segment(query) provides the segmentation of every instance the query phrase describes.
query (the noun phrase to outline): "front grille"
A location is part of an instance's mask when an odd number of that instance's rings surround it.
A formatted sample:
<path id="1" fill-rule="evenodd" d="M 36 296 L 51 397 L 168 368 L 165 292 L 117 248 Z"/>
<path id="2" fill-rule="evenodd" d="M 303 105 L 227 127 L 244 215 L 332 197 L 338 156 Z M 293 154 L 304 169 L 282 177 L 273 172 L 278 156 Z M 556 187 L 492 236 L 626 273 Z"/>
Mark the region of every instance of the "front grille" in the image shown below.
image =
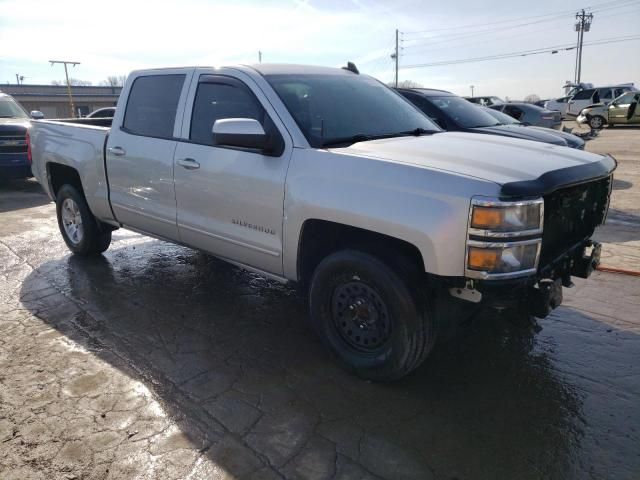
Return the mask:
<path id="1" fill-rule="evenodd" d="M 592 235 L 596 227 L 603 222 L 607 210 L 612 178 L 610 177 L 558 190 L 544 197 L 544 226 L 539 267 L 544 267 L 567 251 L 570 247 Z"/>
<path id="2" fill-rule="evenodd" d="M 4 132 L 0 131 L 0 154 L 19 153 L 27 153 L 27 145 L 25 136 L 25 132 Z"/>

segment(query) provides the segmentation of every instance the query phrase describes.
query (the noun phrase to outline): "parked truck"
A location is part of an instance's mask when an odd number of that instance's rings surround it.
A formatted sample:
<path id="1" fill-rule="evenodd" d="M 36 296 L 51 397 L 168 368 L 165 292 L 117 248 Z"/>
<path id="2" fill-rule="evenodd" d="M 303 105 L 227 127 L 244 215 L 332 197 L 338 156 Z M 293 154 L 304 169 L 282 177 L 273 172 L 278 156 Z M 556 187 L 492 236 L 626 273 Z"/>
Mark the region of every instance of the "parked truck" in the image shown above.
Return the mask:
<path id="1" fill-rule="evenodd" d="M 0 92 L 0 181 L 6 180 L 31 177 L 31 169 L 29 163 L 27 133 L 30 127 L 30 116 L 19 103 L 14 100 L 11 96 Z M 44 118 L 40 111 L 31 111 L 31 118 Z"/>
<path id="2" fill-rule="evenodd" d="M 414 370 L 429 355 L 440 332 L 486 306 L 523 308 L 541 318 L 562 302 L 562 288 L 571 285 L 571 275 L 586 278 L 598 263 L 600 246 L 589 238 L 606 217 L 615 165 L 614 158 L 536 142 L 485 135 L 443 131 L 402 96 L 356 69 L 261 64 L 221 68 L 179 68 L 137 71 L 129 76 L 112 119 L 34 122 L 30 135 L 34 174 L 56 204 L 60 233 L 75 255 L 98 255 L 109 247 L 113 229 L 124 228 L 201 250 L 245 268 L 308 289 L 311 324 L 342 364 L 364 378 L 392 381 Z"/>

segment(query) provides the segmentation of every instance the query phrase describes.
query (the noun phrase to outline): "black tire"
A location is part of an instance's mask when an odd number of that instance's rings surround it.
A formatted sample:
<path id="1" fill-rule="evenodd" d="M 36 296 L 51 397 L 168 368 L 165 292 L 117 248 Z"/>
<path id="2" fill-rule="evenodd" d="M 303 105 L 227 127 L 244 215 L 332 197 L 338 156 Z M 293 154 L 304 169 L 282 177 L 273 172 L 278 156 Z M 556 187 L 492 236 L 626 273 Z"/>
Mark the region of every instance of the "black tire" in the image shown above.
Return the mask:
<path id="1" fill-rule="evenodd" d="M 589 118 L 589 125 L 592 130 L 599 130 L 605 127 L 606 121 L 603 116 L 597 115 L 596 115 Z"/>
<path id="2" fill-rule="evenodd" d="M 310 313 L 312 324 L 324 342 L 344 367 L 362 378 L 379 381 L 396 380 L 406 375 L 419 366 L 431 351 L 435 342 L 435 323 L 427 308 L 427 301 L 412 291 L 405 278 L 374 256 L 354 250 L 343 250 L 327 256 L 315 270 L 310 287 Z"/>
<path id="3" fill-rule="evenodd" d="M 86 256 L 102 254 L 108 248 L 111 242 L 111 228 L 101 225 L 99 221 L 95 218 L 89 209 L 83 194 L 78 191 L 75 187 L 65 183 L 59 190 L 56 197 L 56 209 L 58 225 L 63 238 L 69 249 L 75 254 Z M 73 239 L 65 226 L 65 220 L 63 217 L 63 207 L 76 205 L 81 227 L 82 233 Z M 65 203 L 66 199 L 70 202 Z"/>

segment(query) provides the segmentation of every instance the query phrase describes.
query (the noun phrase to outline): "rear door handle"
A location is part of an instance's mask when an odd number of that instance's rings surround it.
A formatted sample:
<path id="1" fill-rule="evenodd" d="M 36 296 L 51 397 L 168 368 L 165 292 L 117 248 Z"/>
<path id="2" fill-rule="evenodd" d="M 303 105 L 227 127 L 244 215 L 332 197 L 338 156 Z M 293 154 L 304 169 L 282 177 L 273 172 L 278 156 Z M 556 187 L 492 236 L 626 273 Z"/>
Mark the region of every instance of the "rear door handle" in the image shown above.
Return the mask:
<path id="1" fill-rule="evenodd" d="M 116 146 L 114 147 L 109 147 L 108 150 L 110 153 L 116 156 L 123 156 L 127 153 L 126 152 L 122 147 Z"/>
<path id="2" fill-rule="evenodd" d="M 176 163 L 186 169 L 191 170 L 199 169 L 200 168 L 200 164 L 195 160 L 191 158 L 186 158 L 182 159 L 178 159 Z"/>

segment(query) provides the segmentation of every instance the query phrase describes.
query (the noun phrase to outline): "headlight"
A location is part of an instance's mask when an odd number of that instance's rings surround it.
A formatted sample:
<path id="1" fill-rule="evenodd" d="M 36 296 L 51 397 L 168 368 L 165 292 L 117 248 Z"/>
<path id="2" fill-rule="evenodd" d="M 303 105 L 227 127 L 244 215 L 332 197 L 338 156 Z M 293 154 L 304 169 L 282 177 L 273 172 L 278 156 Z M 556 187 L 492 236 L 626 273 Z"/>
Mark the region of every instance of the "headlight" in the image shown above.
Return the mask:
<path id="1" fill-rule="evenodd" d="M 537 270 L 542 238 L 544 210 L 543 198 L 510 202 L 482 197 L 472 199 L 469 217 L 467 248 L 465 262 L 467 278 L 498 279 L 529 275 Z"/>
<path id="2" fill-rule="evenodd" d="M 540 233 L 542 229 L 543 207 L 543 199 L 517 202 L 505 202 L 477 199 L 473 199 L 470 222 L 470 234 L 474 235 L 503 237 Z"/>
<path id="3" fill-rule="evenodd" d="M 539 239 L 525 242 L 499 243 L 469 242 L 467 253 L 467 269 L 492 274 L 507 274 L 517 272 L 526 272 L 528 273 L 537 268 L 537 262 L 540 244 Z"/>

